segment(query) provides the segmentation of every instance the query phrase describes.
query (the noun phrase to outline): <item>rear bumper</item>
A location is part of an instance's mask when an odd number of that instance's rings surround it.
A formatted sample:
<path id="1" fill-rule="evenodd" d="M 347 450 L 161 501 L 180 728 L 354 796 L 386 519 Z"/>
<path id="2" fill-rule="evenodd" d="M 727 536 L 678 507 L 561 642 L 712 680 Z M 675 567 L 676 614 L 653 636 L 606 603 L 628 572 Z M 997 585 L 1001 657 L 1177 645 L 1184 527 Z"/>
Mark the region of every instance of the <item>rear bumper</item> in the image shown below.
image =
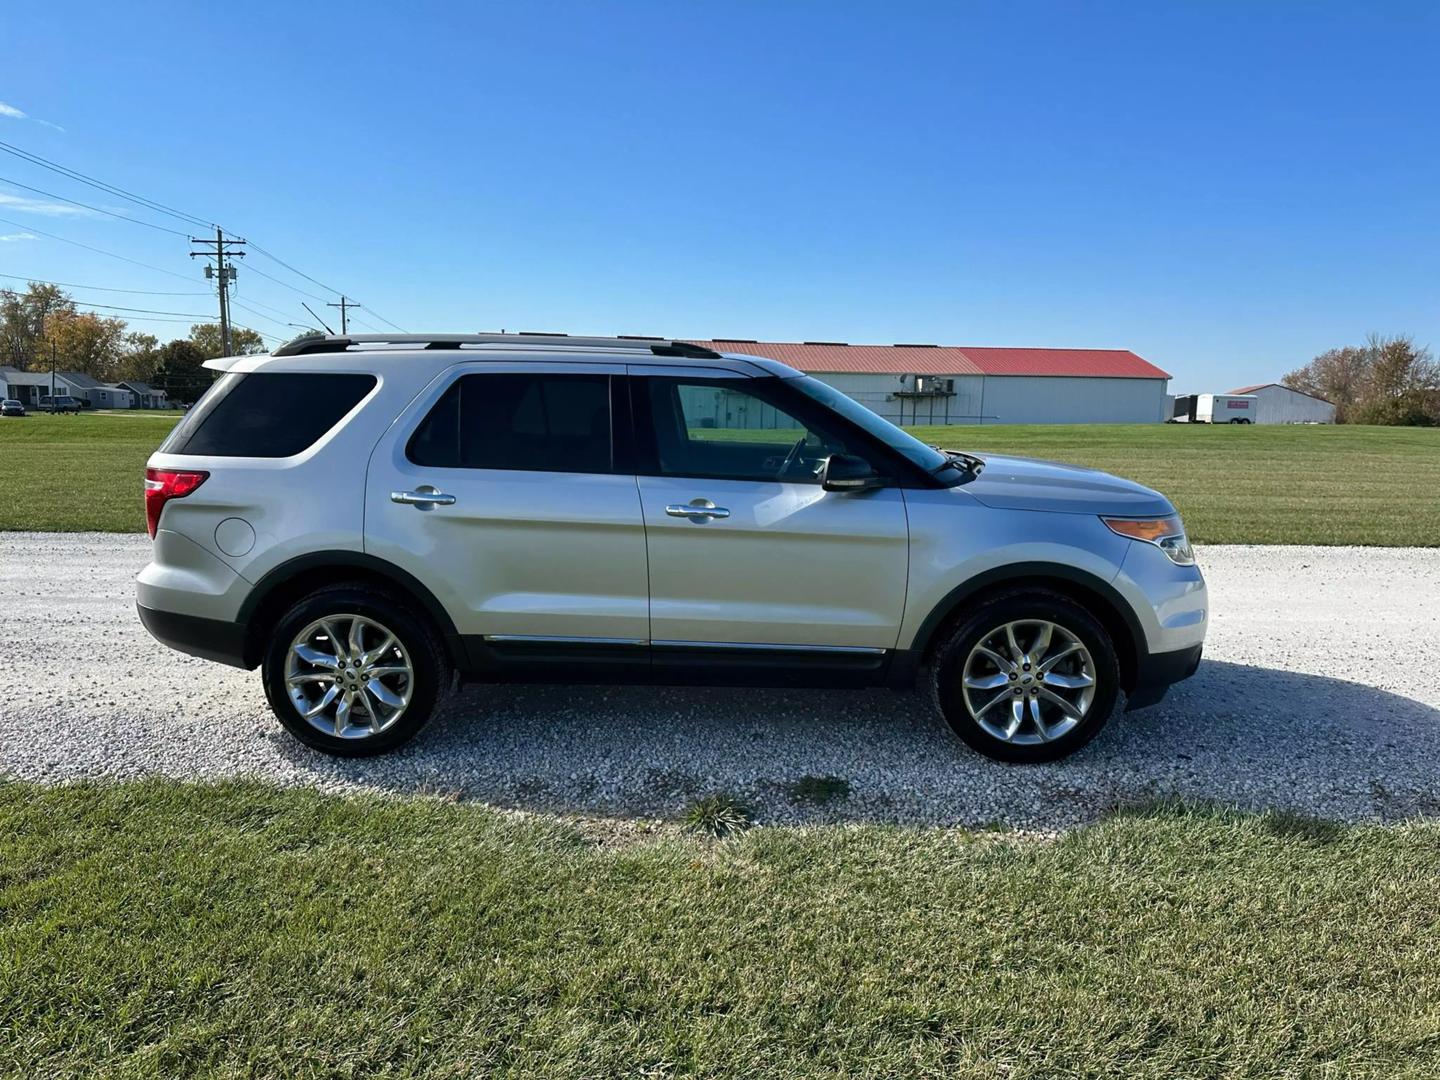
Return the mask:
<path id="1" fill-rule="evenodd" d="M 158 641 L 180 652 L 241 668 L 250 668 L 245 659 L 246 631 L 241 624 L 158 610 L 137 603 L 139 618 L 149 633 Z"/>
<path id="2" fill-rule="evenodd" d="M 1135 685 L 1127 695 L 1126 712 L 1158 703 L 1171 685 L 1188 678 L 1196 672 L 1201 659 L 1203 644 L 1197 644 L 1188 648 L 1168 652 L 1147 654 L 1139 659 L 1136 672 Z"/>

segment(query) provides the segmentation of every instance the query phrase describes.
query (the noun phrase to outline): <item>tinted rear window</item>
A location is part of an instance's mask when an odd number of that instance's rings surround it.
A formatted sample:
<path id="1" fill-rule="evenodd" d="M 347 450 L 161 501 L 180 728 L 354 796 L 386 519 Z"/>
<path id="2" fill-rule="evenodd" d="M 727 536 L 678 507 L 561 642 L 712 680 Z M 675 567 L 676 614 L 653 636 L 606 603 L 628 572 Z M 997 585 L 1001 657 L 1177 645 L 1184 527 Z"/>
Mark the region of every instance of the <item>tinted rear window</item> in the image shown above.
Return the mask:
<path id="1" fill-rule="evenodd" d="M 417 429 L 406 450 L 412 463 L 434 467 L 577 472 L 610 472 L 613 466 L 608 375 L 571 375 L 559 373 L 514 374 L 498 373 L 462 375 L 445 393 Z"/>
<path id="2" fill-rule="evenodd" d="M 374 376 L 363 374 L 298 373 L 228 374 L 211 387 L 160 447 L 161 452 L 198 456 L 224 456 L 278 458 L 298 454 L 317 442 L 377 384 Z"/>

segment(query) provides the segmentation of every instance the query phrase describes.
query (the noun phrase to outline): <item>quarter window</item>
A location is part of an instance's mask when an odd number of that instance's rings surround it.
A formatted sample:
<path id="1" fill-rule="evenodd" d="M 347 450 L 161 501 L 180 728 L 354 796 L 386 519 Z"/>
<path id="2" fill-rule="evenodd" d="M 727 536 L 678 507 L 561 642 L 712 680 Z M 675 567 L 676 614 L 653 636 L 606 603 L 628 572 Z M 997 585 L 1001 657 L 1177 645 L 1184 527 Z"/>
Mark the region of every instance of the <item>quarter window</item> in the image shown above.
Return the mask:
<path id="1" fill-rule="evenodd" d="M 161 452 L 188 455 L 275 458 L 292 456 L 306 450 L 334 427 L 377 384 L 374 375 L 338 373 L 230 373 L 214 384 L 159 448 Z"/>
<path id="2" fill-rule="evenodd" d="M 613 470 L 612 430 L 609 375 L 479 373 L 464 375 L 453 383 L 418 427 L 407 447 L 408 458 L 415 464 L 436 467 L 590 473 L 605 473 Z"/>

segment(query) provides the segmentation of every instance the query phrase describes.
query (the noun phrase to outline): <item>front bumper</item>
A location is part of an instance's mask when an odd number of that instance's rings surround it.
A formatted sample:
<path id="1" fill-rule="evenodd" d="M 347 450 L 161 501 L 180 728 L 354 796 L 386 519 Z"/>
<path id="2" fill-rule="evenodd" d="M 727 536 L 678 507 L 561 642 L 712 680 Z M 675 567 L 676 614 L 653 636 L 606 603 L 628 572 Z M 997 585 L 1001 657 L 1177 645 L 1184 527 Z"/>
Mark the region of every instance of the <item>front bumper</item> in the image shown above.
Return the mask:
<path id="1" fill-rule="evenodd" d="M 1139 658 L 1137 665 L 1135 684 L 1127 695 L 1126 712 L 1150 706 L 1162 700 L 1170 686 L 1193 675 L 1198 668 L 1202 656 L 1203 644 L 1197 644 L 1190 647 L 1169 652 L 1148 654 Z"/>
<path id="2" fill-rule="evenodd" d="M 149 633 L 158 641 L 180 652 L 241 668 L 249 668 L 245 658 L 246 636 L 245 627 L 241 624 L 149 608 L 137 603 L 139 618 Z"/>

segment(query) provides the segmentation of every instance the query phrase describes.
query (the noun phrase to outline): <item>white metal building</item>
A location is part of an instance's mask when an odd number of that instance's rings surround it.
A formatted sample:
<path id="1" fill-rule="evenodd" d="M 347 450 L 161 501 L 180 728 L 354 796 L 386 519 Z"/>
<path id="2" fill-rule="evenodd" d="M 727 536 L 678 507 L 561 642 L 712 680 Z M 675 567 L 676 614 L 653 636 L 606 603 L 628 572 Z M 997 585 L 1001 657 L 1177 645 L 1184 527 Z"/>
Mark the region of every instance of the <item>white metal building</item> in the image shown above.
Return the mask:
<path id="1" fill-rule="evenodd" d="M 1154 423 L 1168 418 L 1167 373 L 1128 350 L 962 347 L 923 345 L 853 345 L 835 342 L 775 343 L 723 338 L 695 343 L 727 352 L 767 356 L 813 375 L 893 422 L 903 424 Z"/>
<path id="2" fill-rule="evenodd" d="M 1261 424 L 1312 423 L 1330 424 L 1335 422 L 1335 405 L 1325 400 L 1277 383 L 1268 383 L 1239 388 L 1229 393 L 1251 395 L 1257 399 L 1254 422 Z"/>

